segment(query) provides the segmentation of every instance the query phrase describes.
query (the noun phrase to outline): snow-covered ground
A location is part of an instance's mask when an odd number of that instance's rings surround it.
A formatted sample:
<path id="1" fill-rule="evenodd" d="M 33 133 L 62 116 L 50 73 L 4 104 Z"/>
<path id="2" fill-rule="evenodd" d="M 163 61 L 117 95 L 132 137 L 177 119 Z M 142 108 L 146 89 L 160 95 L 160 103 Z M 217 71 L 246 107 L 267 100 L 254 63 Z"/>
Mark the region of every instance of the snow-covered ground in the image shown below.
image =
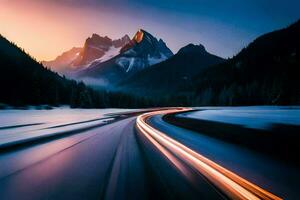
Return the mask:
<path id="1" fill-rule="evenodd" d="M 232 124 L 241 125 L 248 128 L 261 129 L 266 129 L 270 128 L 272 124 L 300 125 L 300 106 L 254 106 L 250 107 L 211 107 L 197 108 L 201 110 L 198 111 L 180 114 L 176 115 L 179 117 L 186 117 L 196 119 L 208 120 L 213 121 L 227 123 Z"/>
<path id="2" fill-rule="evenodd" d="M 7 146 L 11 144 L 18 143 L 23 141 L 32 140 L 35 138 L 45 137 L 56 134 L 61 134 L 63 133 L 91 127 L 105 123 L 114 117 L 108 114 L 115 114 L 125 112 L 137 111 L 132 109 L 71 109 L 64 107 L 50 110 L 0 110 L 0 147 Z"/>

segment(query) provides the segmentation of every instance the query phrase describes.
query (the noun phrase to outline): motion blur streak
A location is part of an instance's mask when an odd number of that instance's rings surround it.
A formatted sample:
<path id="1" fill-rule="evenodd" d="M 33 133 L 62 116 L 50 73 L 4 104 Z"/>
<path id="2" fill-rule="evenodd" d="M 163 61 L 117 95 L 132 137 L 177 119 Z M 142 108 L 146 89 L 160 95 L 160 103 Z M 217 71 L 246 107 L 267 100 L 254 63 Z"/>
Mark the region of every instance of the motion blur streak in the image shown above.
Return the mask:
<path id="1" fill-rule="evenodd" d="M 175 158 L 171 153 L 175 154 L 178 157 L 194 168 L 203 175 L 209 180 L 218 188 L 222 191 L 229 197 L 233 199 L 254 200 L 258 199 L 275 200 L 280 200 L 281 198 L 276 196 L 254 184 L 242 178 L 205 157 L 192 150 L 150 126 L 146 122 L 148 118 L 154 115 L 161 114 L 168 114 L 178 112 L 178 109 L 169 109 L 171 110 L 158 111 L 147 113 L 139 116 L 136 121 L 137 127 L 141 133 L 145 135 L 149 140 L 155 146 L 185 175 L 188 174 L 183 171 L 178 162 Z M 189 110 L 187 109 L 179 109 L 182 111 Z"/>

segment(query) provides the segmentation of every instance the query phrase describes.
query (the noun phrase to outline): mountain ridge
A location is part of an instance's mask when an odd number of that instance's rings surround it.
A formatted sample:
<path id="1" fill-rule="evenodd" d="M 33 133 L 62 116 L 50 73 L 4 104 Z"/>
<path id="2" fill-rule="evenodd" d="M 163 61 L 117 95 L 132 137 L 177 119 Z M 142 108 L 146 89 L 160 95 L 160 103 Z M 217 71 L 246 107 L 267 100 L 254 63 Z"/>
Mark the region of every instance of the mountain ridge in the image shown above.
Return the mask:
<path id="1" fill-rule="evenodd" d="M 127 34 L 122 37 L 118 39 L 113 40 L 107 36 L 103 37 L 99 35 L 94 33 L 92 36 L 87 38 L 84 43 L 83 47 L 74 47 L 68 51 L 64 52 L 53 60 L 49 61 L 45 61 L 41 62 L 46 66 L 49 67 L 53 70 L 60 73 L 68 76 L 77 71 L 85 68 L 94 61 L 100 59 L 108 54 L 111 57 L 116 56 L 119 52 L 120 48 L 122 48 L 130 39 Z"/>
<path id="2" fill-rule="evenodd" d="M 87 68 L 81 71 L 77 74 L 77 78 L 81 79 L 88 83 L 91 78 L 96 82 L 106 83 L 114 85 L 121 80 L 137 72 L 169 58 L 173 55 L 172 51 L 170 50 L 162 40 L 157 39 L 149 33 L 145 31 L 140 29 L 133 37 L 125 46 L 120 49 L 120 54 L 116 56 L 111 59 L 101 63 L 93 63 Z"/>
<path id="3" fill-rule="evenodd" d="M 225 61 L 225 59 L 209 53 L 205 49 L 203 45 L 188 44 L 180 49 L 174 56 L 166 60 L 140 72 L 119 83 L 119 89 L 129 89 L 135 91 L 139 89 L 144 92 L 153 93 L 159 93 L 166 90 L 174 91 L 176 85 L 180 83 L 181 85 L 184 82 L 188 83 L 194 75 L 205 68 Z"/>
<path id="4" fill-rule="evenodd" d="M 298 21 L 285 28 L 270 32 L 258 37 L 242 50 L 235 56 L 224 63 L 205 70 L 198 74 L 193 79 L 194 84 L 182 89 L 181 91 L 187 90 L 193 93 L 195 99 L 198 99 L 197 104 L 223 105 L 272 104 L 300 104 L 300 83 L 299 79 L 300 57 L 300 42 L 299 38 L 300 32 L 300 19 Z"/>

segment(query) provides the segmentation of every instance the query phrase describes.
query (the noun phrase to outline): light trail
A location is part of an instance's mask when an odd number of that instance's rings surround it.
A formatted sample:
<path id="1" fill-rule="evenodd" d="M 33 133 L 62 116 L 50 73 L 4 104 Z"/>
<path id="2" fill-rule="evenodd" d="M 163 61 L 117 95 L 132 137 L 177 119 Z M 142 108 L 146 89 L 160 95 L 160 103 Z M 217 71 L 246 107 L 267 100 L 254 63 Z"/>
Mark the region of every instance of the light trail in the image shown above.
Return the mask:
<path id="1" fill-rule="evenodd" d="M 189 174 L 180 166 L 182 166 L 178 161 L 174 155 L 175 155 L 182 160 L 191 166 L 204 176 L 225 194 L 232 199 L 251 200 L 257 200 L 261 199 L 268 200 L 278 200 L 283 199 L 271 193 L 248 181 L 225 168 L 212 161 L 175 140 L 166 135 L 160 131 L 152 127 L 145 122 L 149 117 L 160 114 L 167 114 L 174 113 L 179 111 L 179 109 L 172 109 L 168 110 L 156 111 L 144 114 L 137 117 L 136 125 L 140 132 L 161 152 L 185 175 Z M 183 111 L 190 110 L 181 108 L 180 110 Z"/>

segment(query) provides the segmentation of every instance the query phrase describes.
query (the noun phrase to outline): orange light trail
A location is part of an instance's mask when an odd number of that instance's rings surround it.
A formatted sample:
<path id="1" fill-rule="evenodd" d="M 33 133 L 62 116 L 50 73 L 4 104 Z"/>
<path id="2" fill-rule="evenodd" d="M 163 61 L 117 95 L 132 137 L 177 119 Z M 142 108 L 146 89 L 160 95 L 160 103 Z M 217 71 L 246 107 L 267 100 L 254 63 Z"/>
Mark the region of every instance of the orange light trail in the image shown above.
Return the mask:
<path id="1" fill-rule="evenodd" d="M 170 152 L 174 154 L 179 158 L 187 163 L 203 175 L 225 194 L 232 199 L 253 200 L 265 199 L 268 200 L 278 200 L 283 199 L 271 193 L 248 181 L 212 161 L 189 148 L 173 139 L 156 129 L 147 124 L 146 121 L 149 117 L 160 114 L 167 114 L 171 113 L 178 112 L 178 109 L 170 109 L 172 110 L 157 111 L 148 113 L 138 116 L 136 123 L 137 127 L 141 133 L 145 135 L 147 139 L 175 165 L 185 176 L 187 173 L 181 166 L 175 156 L 173 156 Z M 190 109 L 179 109 L 182 111 Z"/>

